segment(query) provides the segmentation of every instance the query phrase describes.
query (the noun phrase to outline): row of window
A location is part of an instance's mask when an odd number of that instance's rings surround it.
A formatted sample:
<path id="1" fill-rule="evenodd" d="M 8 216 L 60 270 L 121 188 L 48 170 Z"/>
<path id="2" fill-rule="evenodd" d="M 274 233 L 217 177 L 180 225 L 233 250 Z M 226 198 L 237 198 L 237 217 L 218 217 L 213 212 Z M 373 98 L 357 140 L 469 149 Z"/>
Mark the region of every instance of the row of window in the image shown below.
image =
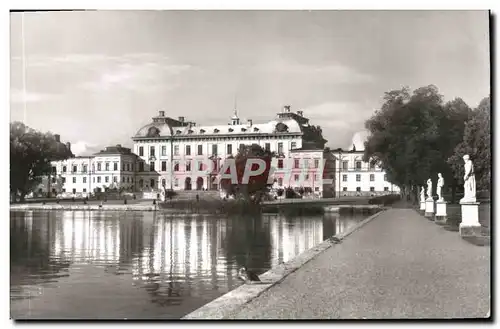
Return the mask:
<path id="1" fill-rule="evenodd" d="M 132 163 L 122 163 L 122 171 L 134 171 L 134 164 Z M 110 162 L 105 162 L 104 165 L 105 171 L 110 171 Z M 88 171 L 88 165 L 83 163 L 82 168 L 82 172 L 85 173 Z M 73 164 L 71 173 L 76 173 L 78 170 L 78 166 Z M 102 169 L 102 163 L 98 161 L 97 166 L 97 171 L 101 171 Z M 114 162 L 113 165 L 113 171 L 117 171 L 118 169 L 118 162 Z M 66 173 L 67 171 L 67 166 L 63 166 L 62 169 L 62 173 Z M 55 166 L 54 165 L 52 168 L 52 173 L 56 174 L 57 170 Z M 95 171 L 95 164 L 92 164 L 92 171 Z"/>
<path id="2" fill-rule="evenodd" d="M 149 151 L 149 157 L 156 157 L 156 146 L 150 146 Z M 233 145 L 229 143 L 226 147 L 226 154 L 228 155 L 233 154 Z M 162 145 L 160 151 L 160 156 L 167 156 L 167 149 L 166 145 Z M 219 154 L 218 149 L 218 144 L 212 144 L 212 150 L 211 154 L 215 155 Z M 203 155 L 203 144 L 198 144 L 197 149 L 196 155 Z M 185 155 L 191 155 L 192 151 L 191 149 L 191 145 L 185 145 Z M 180 153 L 179 145 L 174 145 L 173 155 L 178 156 Z M 283 142 L 278 142 L 278 147 L 277 151 L 279 154 L 283 153 Z M 139 156 L 144 157 L 144 147 L 140 146 L 138 150 Z M 265 143 L 264 149 L 271 152 L 271 143 Z M 297 145 L 296 146 L 296 142 L 291 142 L 291 149 L 295 149 Z M 241 143 L 239 148 L 246 144 Z"/>
<path id="3" fill-rule="evenodd" d="M 356 187 L 356 192 L 361 192 L 361 187 Z M 370 187 L 370 192 L 375 192 L 375 187 Z M 343 187 L 342 191 L 344 192 L 348 192 L 347 187 Z M 389 191 L 389 187 L 384 187 L 384 191 L 386 192 Z"/>
<path id="4" fill-rule="evenodd" d="M 343 182 L 347 182 L 348 180 L 348 175 L 344 174 L 343 176 L 342 174 L 342 180 Z M 356 181 L 359 182 L 361 181 L 361 174 L 356 174 Z M 375 181 L 375 176 L 374 174 L 370 174 L 369 178 L 370 180 L 371 181 Z M 387 181 L 387 175 L 384 175 L 384 181 Z"/>
<path id="5" fill-rule="evenodd" d="M 354 169 L 359 170 L 363 169 L 362 168 L 363 161 L 355 161 L 355 164 Z M 341 165 L 342 170 L 348 170 L 349 168 L 349 164 L 348 166 L 349 161 L 345 160 L 342 161 L 342 167 Z M 371 163 L 369 163 L 369 169 L 375 170 L 374 169 L 376 168 L 375 164 Z"/>
<path id="6" fill-rule="evenodd" d="M 134 180 L 133 177 L 128 177 L 122 176 L 121 182 L 124 183 L 133 183 Z M 97 183 L 101 183 L 101 176 L 97 176 L 92 177 L 92 182 L 95 183 L 97 178 Z M 104 182 L 108 184 L 110 180 L 110 176 L 104 176 Z M 116 183 L 117 181 L 118 183 L 118 176 L 112 176 L 112 181 Z M 82 177 L 82 183 L 87 183 L 87 177 L 83 176 L 85 177 Z M 73 177 L 72 180 L 73 183 L 77 183 L 77 177 Z M 52 179 L 52 184 L 56 184 L 56 179 L 54 176 Z M 62 184 L 66 183 L 66 178 L 62 176 Z"/>

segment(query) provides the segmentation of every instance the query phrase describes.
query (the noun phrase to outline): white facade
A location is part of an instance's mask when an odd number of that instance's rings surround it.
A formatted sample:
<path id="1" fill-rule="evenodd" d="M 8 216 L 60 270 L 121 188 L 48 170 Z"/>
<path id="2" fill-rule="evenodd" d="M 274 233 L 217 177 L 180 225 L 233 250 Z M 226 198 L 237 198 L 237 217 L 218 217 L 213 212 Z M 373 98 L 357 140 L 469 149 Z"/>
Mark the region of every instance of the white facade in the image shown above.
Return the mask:
<path id="1" fill-rule="evenodd" d="M 343 151 L 339 153 L 338 151 L 331 152 L 336 158 L 336 180 L 335 189 L 338 195 L 343 196 L 366 195 L 378 195 L 400 193 L 399 187 L 387 181 L 385 172 L 378 165 L 372 165 L 368 162 L 363 162 L 363 151 Z"/>
<path id="2" fill-rule="evenodd" d="M 141 128 L 133 138 L 134 143 L 133 150 L 143 162 L 139 167 L 137 174 L 138 188 L 146 190 L 164 185 L 175 190 L 204 189 L 218 189 L 218 182 L 217 173 L 226 158 L 236 155 L 240 145 L 258 144 L 263 148 L 277 153 L 280 158 L 291 158 L 291 149 L 301 149 L 311 134 L 305 136 L 304 131 L 310 129 L 307 118 L 303 117 L 302 112 L 291 113 L 289 107 L 285 107 L 284 111 L 278 114 L 276 119 L 265 123 L 255 124 L 250 119 L 243 124 L 235 113 L 228 125 L 198 126 L 194 123 L 185 121 L 182 116 L 177 120 L 165 116 L 162 110 L 158 116 L 153 118 L 153 122 Z M 276 168 L 278 164 L 278 158 L 274 158 L 271 165 Z M 207 168 L 207 164 L 212 164 L 212 168 Z"/>

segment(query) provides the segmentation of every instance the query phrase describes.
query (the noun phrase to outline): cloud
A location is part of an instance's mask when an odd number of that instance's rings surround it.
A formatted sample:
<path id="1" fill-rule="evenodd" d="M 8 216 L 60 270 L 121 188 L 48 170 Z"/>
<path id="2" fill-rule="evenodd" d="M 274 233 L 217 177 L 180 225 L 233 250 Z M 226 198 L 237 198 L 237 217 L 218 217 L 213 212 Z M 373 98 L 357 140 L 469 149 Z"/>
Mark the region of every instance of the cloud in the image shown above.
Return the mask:
<path id="1" fill-rule="evenodd" d="M 104 148 L 99 146 L 100 145 L 88 143 L 84 141 L 79 141 L 71 144 L 71 149 L 73 153 L 77 156 L 86 156 L 91 155 L 100 151 L 100 150 Z"/>
<path id="2" fill-rule="evenodd" d="M 26 91 L 24 94 L 22 90 L 14 88 L 10 90 L 10 102 L 13 103 L 24 103 L 25 100 L 28 103 L 34 103 L 46 101 L 51 99 L 55 97 L 55 95 L 51 94 L 35 92 Z"/>

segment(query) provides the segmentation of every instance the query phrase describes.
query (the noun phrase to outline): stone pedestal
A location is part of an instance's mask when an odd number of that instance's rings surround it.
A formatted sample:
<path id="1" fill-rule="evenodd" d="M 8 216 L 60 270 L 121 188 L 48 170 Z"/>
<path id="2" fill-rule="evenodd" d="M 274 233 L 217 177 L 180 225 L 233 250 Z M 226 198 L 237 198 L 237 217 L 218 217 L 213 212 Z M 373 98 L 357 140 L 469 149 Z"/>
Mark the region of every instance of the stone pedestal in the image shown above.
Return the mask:
<path id="1" fill-rule="evenodd" d="M 461 222 L 459 228 L 460 235 L 464 237 L 469 236 L 481 236 L 481 226 L 479 222 L 479 202 L 469 201 L 464 201 L 460 200 L 461 208 Z"/>
<path id="2" fill-rule="evenodd" d="M 434 200 L 432 199 L 427 199 L 425 202 L 425 217 L 426 217 L 430 220 L 434 220 L 434 215 L 435 211 L 434 206 Z"/>
<path id="3" fill-rule="evenodd" d="M 436 208 L 435 223 L 441 225 L 445 225 L 447 220 L 447 202 L 443 200 L 437 200 L 436 203 Z"/>
<path id="4" fill-rule="evenodd" d="M 425 200 L 421 200 L 420 203 L 420 210 L 421 212 L 425 212 Z"/>

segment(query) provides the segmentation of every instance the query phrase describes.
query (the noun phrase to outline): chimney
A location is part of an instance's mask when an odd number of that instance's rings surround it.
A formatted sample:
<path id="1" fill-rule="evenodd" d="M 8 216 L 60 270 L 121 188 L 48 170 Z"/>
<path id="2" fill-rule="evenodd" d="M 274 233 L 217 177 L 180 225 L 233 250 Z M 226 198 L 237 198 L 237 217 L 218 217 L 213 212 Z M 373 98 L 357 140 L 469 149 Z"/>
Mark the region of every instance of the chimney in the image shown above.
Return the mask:
<path id="1" fill-rule="evenodd" d="M 178 121 L 183 122 L 184 122 L 184 116 L 179 116 L 178 119 Z"/>
<path id="2" fill-rule="evenodd" d="M 60 135 L 59 134 L 55 134 L 54 137 L 56 142 L 60 142 Z"/>
<path id="3" fill-rule="evenodd" d="M 297 111 L 297 113 L 299 116 L 303 116 L 303 111 Z"/>
<path id="4" fill-rule="evenodd" d="M 285 105 L 284 108 L 284 112 L 290 112 L 290 105 Z"/>
<path id="5" fill-rule="evenodd" d="M 253 123 L 252 119 L 248 119 L 248 125 L 251 127 Z"/>
<path id="6" fill-rule="evenodd" d="M 70 151 L 71 151 L 71 144 L 72 143 L 68 142 L 66 144 L 67 149 Z"/>
<path id="7" fill-rule="evenodd" d="M 163 111 L 159 111 L 159 115 L 160 117 L 164 117 L 165 116 L 165 112 Z"/>

